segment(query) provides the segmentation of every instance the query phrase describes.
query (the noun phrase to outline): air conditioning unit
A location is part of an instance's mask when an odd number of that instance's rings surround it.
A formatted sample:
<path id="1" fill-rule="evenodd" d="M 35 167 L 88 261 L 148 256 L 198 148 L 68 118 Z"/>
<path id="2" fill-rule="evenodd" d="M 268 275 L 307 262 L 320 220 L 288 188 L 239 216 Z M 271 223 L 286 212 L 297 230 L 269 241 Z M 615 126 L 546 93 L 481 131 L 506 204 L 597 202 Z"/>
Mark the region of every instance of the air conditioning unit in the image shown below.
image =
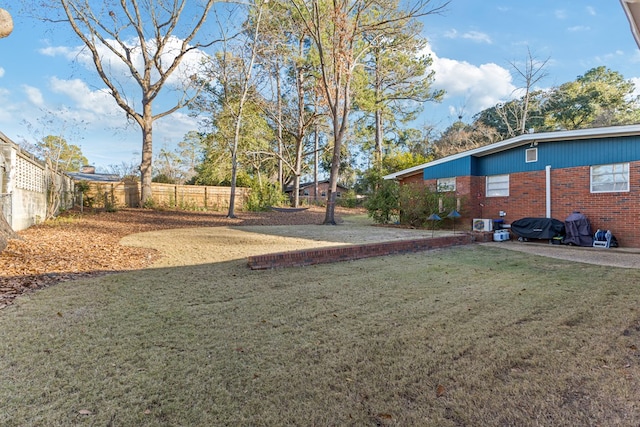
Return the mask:
<path id="1" fill-rule="evenodd" d="M 493 220 L 489 219 L 473 219 L 473 231 L 489 232 L 493 231 Z"/>

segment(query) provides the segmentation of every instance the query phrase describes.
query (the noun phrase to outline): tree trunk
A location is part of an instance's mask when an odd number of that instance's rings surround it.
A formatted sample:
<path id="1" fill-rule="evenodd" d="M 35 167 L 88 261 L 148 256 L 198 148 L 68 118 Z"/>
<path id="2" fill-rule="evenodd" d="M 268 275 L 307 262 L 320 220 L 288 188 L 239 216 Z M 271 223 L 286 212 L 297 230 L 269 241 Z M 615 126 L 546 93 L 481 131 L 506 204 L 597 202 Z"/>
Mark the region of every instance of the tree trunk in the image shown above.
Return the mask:
<path id="1" fill-rule="evenodd" d="M 277 127 L 278 157 L 278 182 L 280 186 L 281 191 L 284 190 L 283 156 L 284 155 L 283 132 L 283 127 L 282 122 L 283 118 L 281 94 L 281 90 L 280 69 L 279 64 L 276 68 L 276 73 L 277 105 L 277 121 L 278 119 Z"/>
<path id="2" fill-rule="evenodd" d="M 319 180 L 319 139 L 318 126 L 317 123 L 315 127 L 314 138 L 314 201 L 316 202 L 318 201 L 319 185 L 318 178 Z"/>
<path id="3" fill-rule="evenodd" d="M 235 204 L 236 192 L 237 170 L 237 138 L 233 148 L 232 159 L 232 172 L 230 190 L 230 201 L 229 208 L 227 216 L 229 218 L 235 218 Z"/>
<path id="4" fill-rule="evenodd" d="M 375 141 L 374 162 L 374 166 L 378 171 L 382 171 L 382 158 L 383 134 L 382 113 L 379 102 L 377 101 L 381 99 L 381 88 L 380 67 L 376 64 L 375 72 L 375 100 L 377 106 L 375 112 Z M 379 61 L 378 52 L 376 52 L 376 56 L 377 60 L 376 63 Z"/>
<path id="5" fill-rule="evenodd" d="M 18 238 L 18 236 L 8 223 L 5 218 L 3 213 L 0 208 L 0 253 L 6 248 L 9 239 L 13 239 Z"/>
<path id="6" fill-rule="evenodd" d="M 334 139 L 334 143 L 331 168 L 330 173 L 329 187 L 327 197 L 327 204 L 324 222 L 322 223 L 325 225 L 336 225 L 335 216 L 335 208 L 337 188 L 337 183 L 339 174 L 339 170 L 341 153 L 341 148 L 342 142 L 341 135 L 338 131 L 338 135 Z"/>
<path id="7" fill-rule="evenodd" d="M 140 168 L 141 180 L 141 194 L 140 207 L 143 207 L 152 201 L 152 159 L 153 155 L 152 146 L 152 133 L 153 123 L 151 115 L 151 104 L 145 106 L 145 111 L 148 107 L 149 111 L 144 117 L 142 129 L 143 139 L 142 156 Z"/>
<path id="8" fill-rule="evenodd" d="M 383 132 L 382 113 L 379 108 L 375 112 L 375 143 L 374 162 L 374 166 L 378 171 L 382 171 L 382 163 L 383 155 L 382 151 L 383 141 Z"/>
<path id="9" fill-rule="evenodd" d="M 297 169 L 294 175 L 294 185 L 293 196 L 293 200 L 292 204 L 294 208 L 296 208 L 300 206 L 300 175 Z"/>

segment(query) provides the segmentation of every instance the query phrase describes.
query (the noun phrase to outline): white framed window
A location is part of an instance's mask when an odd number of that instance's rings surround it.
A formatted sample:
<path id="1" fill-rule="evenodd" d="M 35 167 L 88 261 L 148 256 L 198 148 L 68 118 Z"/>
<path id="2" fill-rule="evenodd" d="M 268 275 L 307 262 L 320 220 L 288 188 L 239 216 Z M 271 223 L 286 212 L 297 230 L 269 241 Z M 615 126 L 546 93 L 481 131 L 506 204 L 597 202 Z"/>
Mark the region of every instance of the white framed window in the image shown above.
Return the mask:
<path id="1" fill-rule="evenodd" d="M 457 178 L 454 177 L 450 178 L 445 178 L 437 179 L 437 191 L 439 192 L 443 192 L 456 191 L 456 179 Z"/>
<path id="2" fill-rule="evenodd" d="M 591 166 L 590 171 L 590 183 L 591 193 L 616 192 L 629 192 L 629 163 L 618 163 L 616 164 L 612 164 Z"/>
<path id="3" fill-rule="evenodd" d="M 538 160 L 538 148 L 536 147 L 534 148 L 530 148 L 525 151 L 525 161 L 526 163 L 537 162 Z"/>
<path id="4" fill-rule="evenodd" d="M 486 197 L 505 197 L 509 196 L 509 175 L 496 175 L 492 176 L 486 176 Z"/>

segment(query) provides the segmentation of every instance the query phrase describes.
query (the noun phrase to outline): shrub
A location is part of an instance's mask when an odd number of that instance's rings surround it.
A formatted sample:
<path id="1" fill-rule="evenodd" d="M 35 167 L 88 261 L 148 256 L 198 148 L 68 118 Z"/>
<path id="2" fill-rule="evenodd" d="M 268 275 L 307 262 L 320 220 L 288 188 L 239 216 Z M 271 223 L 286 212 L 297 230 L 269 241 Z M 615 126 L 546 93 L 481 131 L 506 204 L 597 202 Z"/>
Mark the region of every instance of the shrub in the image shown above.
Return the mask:
<path id="1" fill-rule="evenodd" d="M 248 211 L 263 211 L 268 210 L 270 206 L 277 206 L 285 204 L 287 201 L 287 197 L 281 190 L 280 185 L 268 182 L 260 184 L 256 180 L 252 180 L 250 188 L 251 188 L 246 206 Z"/>
<path id="2" fill-rule="evenodd" d="M 427 225 L 429 216 L 435 213 L 440 214 L 441 218 L 456 208 L 457 204 L 456 196 L 454 192 L 438 192 L 421 183 L 414 183 L 401 186 L 399 193 L 399 204 L 401 208 L 400 217 L 400 224 L 416 227 L 423 227 Z"/>
<path id="3" fill-rule="evenodd" d="M 386 224 L 396 221 L 400 210 L 399 199 L 399 186 L 397 182 L 387 180 L 379 182 L 377 188 L 364 204 L 368 212 L 368 216 L 372 218 L 374 222 L 381 224 Z"/>
<path id="4" fill-rule="evenodd" d="M 428 226 L 433 226 L 428 219 L 430 215 L 436 213 L 443 217 L 456 208 L 457 200 L 454 192 L 438 192 L 420 183 L 416 183 L 401 185 L 393 181 L 379 181 L 376 190 L 364 203 L 369 215 L 376 223 L 386 224 L 394 221 L 404 225 L 418 228 Z"/>
<path id="5" fill-rule="evenodd" d="M 341 195 L 340 199 L 337 201 L 340 206 L 348 208 L 355 208 L 357 205 L 357 196 L 355 191 L 353 190 L 349 190 Z"/>

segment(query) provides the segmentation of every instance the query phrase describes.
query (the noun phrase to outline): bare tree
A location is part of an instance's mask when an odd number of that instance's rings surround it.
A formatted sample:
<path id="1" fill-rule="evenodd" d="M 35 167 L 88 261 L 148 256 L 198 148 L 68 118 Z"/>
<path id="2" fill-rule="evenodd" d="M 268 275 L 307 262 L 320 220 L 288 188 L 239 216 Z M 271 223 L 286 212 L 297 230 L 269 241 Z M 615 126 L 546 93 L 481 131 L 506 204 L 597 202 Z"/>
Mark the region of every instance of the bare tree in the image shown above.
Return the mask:
<path id="1" fill-rule="evenodd" d="M 236 183 L 238 164 L 238 150 L 242 125 L 243 113 L 251 85 L 252 74 L 257 54 L 257 43 L 259 38 L 261 21 L 264 9 L 269 0 L 256 0 L 257 4 L 257 15 L 253 23 L 253 37 L 251 41 L 251 46 L 249 59 L 243 72 L 243 76 L 241 84 L 241 92 L 235 116 L 235 121 L 234 134 L 232 148 L 232 170 L 230 196 L 229 208 L 227 216 L 230 218 L 235 218 L 235 209 Z"/>
<path id="2" fill-rule="evenodd" d="M 419 0 L 409 5 L 408 9 L 399 11 L 397 2 L 392 0 L 335 0 L 331 1 L 315 0 L 308 2 L 290 0 L 307 30 L 317 51 L 318 71 L 323 102 L 328 110 L 333 134 L 332 154 L 326 212 L 323 224 L 335 224 L 335 206 L 342 147 L 348 131 L 348 123 L 352 105 L 352 85 L 356 71 L 371 50 L 374 41 L 384 38 L 388 32 L 399 26 L 408 25 L 416 18 L 440 11 L 447 5 L 448 1 L 433 7 L 431 0 Z"/>
<path id="3" fill-rule="evenodd" d="M 154 103 L 171 76 L 181 65 L 188 54 L 198 49 L 212 45 L 215 41 L 204 43 L 194 41 L 206 20 L 215 0 L 203 0 L 200 4 L 185 0 L 157 0 L 153 1 L 127 0 L 96 2 L 89 0 L 59 0 L 68 23 L 89 51 L 97 73 L 109 90 L 110 95 L 131 120 L 138 124 L 142 132 L 142 153 L 140 166 L 141 186 L 141 204 L 147 202 L 151 197 L 153 146 L 153 123 L 160 118 L 167 116 L 189 104 L 193 98 L 185 92 L 174 104 L 160 112 L 153 112 Z M 125 91 L 125 86 L 121 81 L 123 70 L 117 66 L 124 67 L 126 77 L 130 77 L 140 90 L 140 99 L 137 108 Z M 182 17 L 186 7 L 193 16 Z M 175 33 L 181 33 L 181 38 Z"/>
<path id="4" fill-rule="evenodd" d="M 519 77 L 524 83 L 524 88 L 525 92 L 522 98 L 522 111 L 518 112 L 511 112 L 520 117 L 519 129 L 521 135 L 527 132 L 527 124 L 529 109 L 530 99 L 534 86 L 548 75 L 545 68 L 551 57 L 547 57 L 543 62 L 539 60 L 534 56 L 529 48 L 527 48 L 527 58 L 523 67 L 514 61 L 511 61 L 510 64 Z"/>

